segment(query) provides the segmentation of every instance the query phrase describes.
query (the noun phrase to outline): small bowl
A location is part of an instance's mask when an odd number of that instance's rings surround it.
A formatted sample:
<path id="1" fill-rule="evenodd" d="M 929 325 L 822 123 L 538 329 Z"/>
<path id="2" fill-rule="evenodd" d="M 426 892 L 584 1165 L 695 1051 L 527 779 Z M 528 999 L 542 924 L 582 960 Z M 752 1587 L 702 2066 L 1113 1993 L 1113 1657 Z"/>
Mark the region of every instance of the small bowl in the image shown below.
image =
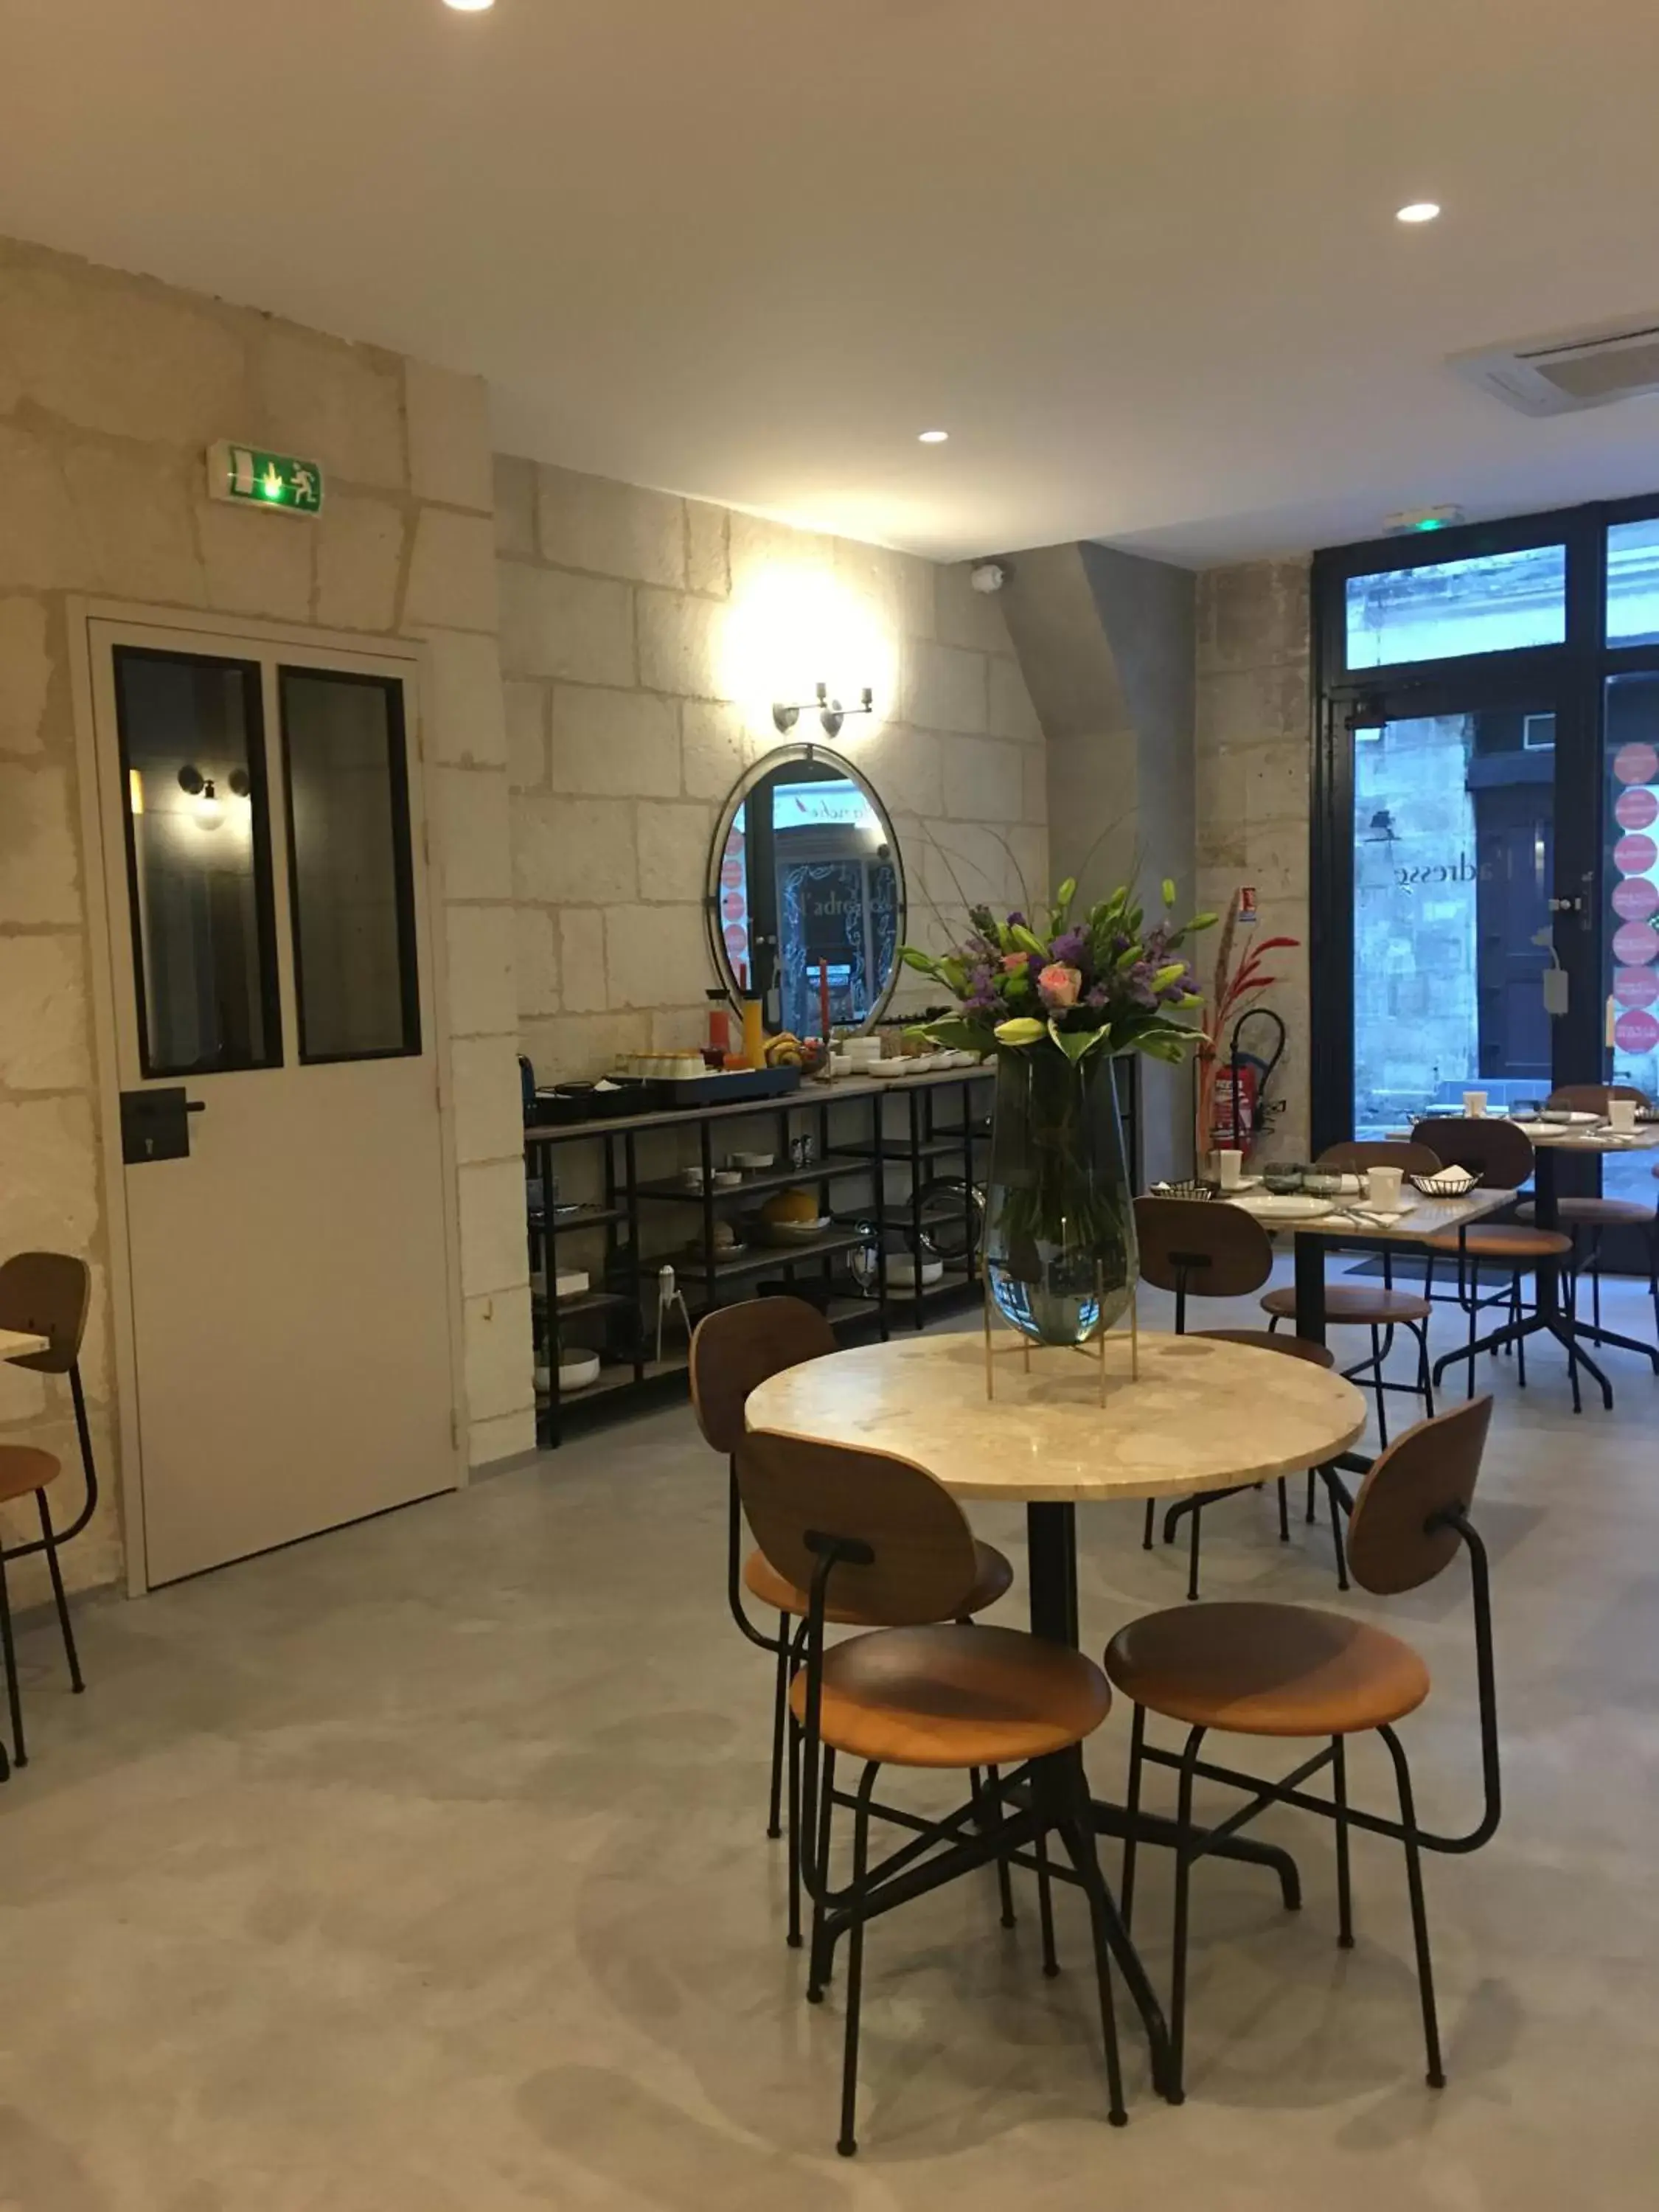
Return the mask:
<path id="1" fill-rule="evenodd" d="M 728 1167 L 739 1171 L 763 1171 L 770 1169 L 775 1165 L 775 1154 L 769 1152 L 742 1152 L 734 1151 L 728 1157 Z"/>
<path id="2" fill-rule="evenodd" d="M 1298 1194 L 1303 1190 L 1305 1171 L 1304 1165 L 1293 1164 L 1280 1164 L 1264 1166 L 1262 1176 L 1263 1188 L 1271 1195 L 1285 1195 Z"/>
<path id="3" fill-rule="evenodd" d="M 1148 1194 L 1155 1198 L 1199 1200 L 1209 1200 L 1216 1195 L 1215 1190 L 1208 1183 L 1190 1179 L 1173 1182 L 1161 1182 L 1152 1186 Z"/>
<path id="4" fill-rule="evenodd" d="M 1450 1165 L 1432 1174 L 1413 1174 L 1409 1179 L 1413 1188 L 1425 1195 L 1439 1198 L 1454 1198 L 1464 1195 L 1476 1186 L 1480 1178 L 1466 1168 Z"/>
<path id="5" fill-rule="evenodd" d="M 1310 1169 L 1302 1178 L 1302 1189 L 1308 1196 L 1334 1199 L 1343 1194 L 1343 1176 L 1338 1172 Z"/>
<path id="6" fill-rule="evenodd" d="M 716 1189 L 730 1189 L 738 1188 L 744 1180 L 743 1174 L 740 1169 L 733 1167 L 714 1171 L 709 1178 L 710 1187 Z"/>

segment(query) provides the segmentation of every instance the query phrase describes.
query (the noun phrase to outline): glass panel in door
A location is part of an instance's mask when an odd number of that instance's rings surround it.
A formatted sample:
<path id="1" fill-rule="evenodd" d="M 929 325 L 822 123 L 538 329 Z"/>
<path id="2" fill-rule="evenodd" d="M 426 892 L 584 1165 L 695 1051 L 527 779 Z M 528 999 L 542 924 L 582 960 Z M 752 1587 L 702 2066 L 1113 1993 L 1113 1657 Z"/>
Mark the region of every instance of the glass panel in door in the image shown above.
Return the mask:
<path id="1" fill-rule="evenodd" d="M 280 672 L 280 699 L 290 848 L 289 871 L 301 1059 L 308 1063 L 417 1054 L 421 1048 L 405 746 L 399 684 L 394 681 L 289 667 Z"/>
<path id="2" fill-rule="evenodd" d="M 150 1078 L 267 1068 L 282 1063 L 258 672 L 254 663 L 120 646 L 114 650 L 113 670 L 134 956 L 137 1025 L 143 1074 Z"/>
<path id="3" fill-rule="evenodd" d="M 1550 963 L 1550 900 L 1554 866 L 1554 716 L 1506 707 L 1396 719 L 1353 732 L 1354 1135 L 1375 1138 L 1434 1107 L 1457 1109 L 1466 1089 L 1485 1090 L 1492 1106 L 1542 1098 L 1551 1086 L 1552 1037 L 1542 978 Z"/>

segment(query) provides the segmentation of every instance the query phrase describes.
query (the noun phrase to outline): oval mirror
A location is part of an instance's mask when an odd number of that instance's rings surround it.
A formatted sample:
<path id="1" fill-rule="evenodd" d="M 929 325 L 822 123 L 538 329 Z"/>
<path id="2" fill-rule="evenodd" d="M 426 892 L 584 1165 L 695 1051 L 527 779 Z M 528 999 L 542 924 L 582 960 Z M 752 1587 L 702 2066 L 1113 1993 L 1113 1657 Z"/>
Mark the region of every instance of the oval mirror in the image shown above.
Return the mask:
<path id="1" fill-rule="evenodd" d="M 735 1000 L 752 991 L 763 999 L 768 1027 L 812 1037 L 821 1033 L 821 994 L 827 990 L 831 1027 L 860 1030 L 878 1020 L 894 988 L 905 930 L 905 890 L 896 839 L 885 808 L 867 780 L 846 759 L 818 744 L 776 748 L 757 761 L 727 798 L 711 848 L 707 905 L 712 951 L 723 983 Z"/>

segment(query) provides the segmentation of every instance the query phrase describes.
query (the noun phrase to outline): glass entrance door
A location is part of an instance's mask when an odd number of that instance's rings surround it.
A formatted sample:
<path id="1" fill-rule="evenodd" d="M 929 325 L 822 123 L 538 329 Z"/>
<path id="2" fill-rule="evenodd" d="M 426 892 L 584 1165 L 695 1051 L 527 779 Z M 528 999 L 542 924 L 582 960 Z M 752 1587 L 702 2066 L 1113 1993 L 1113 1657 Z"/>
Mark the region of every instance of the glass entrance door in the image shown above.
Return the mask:
<path id="1" fill-rule="evenodd" d="M 1457 1105 L 1467 1090 L 1484 1090 L 1493 1107 L 1545 1097 L 1552 1085 L 1561 981 L 1546 977 L 1556 964 L 1556 716 L 1547 697 L 1499 704 L 1418 702 L 1418 712 L 1370 708 L 1352 728 L 1353 1133 L 1366 1139 L 1408 1123 L 1428 1107 Z"/>

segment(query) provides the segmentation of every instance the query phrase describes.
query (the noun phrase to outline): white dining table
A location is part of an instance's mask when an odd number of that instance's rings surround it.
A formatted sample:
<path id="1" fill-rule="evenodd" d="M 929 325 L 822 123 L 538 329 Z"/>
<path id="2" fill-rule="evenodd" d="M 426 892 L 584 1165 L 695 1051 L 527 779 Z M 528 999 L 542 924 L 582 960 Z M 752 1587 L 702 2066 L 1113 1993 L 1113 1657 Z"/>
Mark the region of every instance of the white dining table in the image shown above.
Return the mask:
<path id="1" fill-rule="evenodd" d="M 39 1354 L 50 1349 L 50 1339 L 31 1333 L 0 1328 L 0 1362 L 13 1360 Z"/>

